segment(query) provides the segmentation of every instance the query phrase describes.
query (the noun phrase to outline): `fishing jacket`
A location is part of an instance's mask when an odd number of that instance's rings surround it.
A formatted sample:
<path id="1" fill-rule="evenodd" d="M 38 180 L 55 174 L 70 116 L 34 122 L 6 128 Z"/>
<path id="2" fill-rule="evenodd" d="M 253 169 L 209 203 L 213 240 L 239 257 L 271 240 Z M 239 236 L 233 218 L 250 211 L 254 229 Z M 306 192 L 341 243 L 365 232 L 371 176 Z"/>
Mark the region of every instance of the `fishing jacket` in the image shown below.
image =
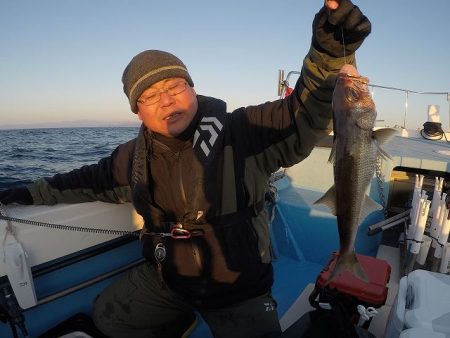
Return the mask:
<path id="1" fill-rule="evenodd" d="M 179 137 L 170 139 L 154 134 L 142 126 L 136 138 L 117 147 L 111 155 L 94 164 L 38 181 L 28 187 L 36 204 L 74 203 L 100 200 L 115 203 L 132 202 L 138 213 L 143 217 L 145 225 L 142 238 L 144 256 L 159 269 L 163 284 L 174 290 L 195 306 L 209 308 L 226 306 L 268 292 L 273 282 L 270 248 L 270 234 L 264 200 L 271 174 L 280 168 L 294 165 L 309 155 L 318 140 L 331 131 L 331 99 L 336 73 L 344 62 L 311 49 L 304 61 L 303 68 L 293 94 L 283 99 L 238 109 L 228 114 L 224 101 L 198 95 L 198 110 L 189 127 Z M 154 235 L 167 232 L 175 227 L 190 231 L 191 237 L 176 239 Z M 156 247 L 164 248 L 164 257 L 156 255 Z M 347 57 L 347 62 L 354 62 L 353 57 Z"/>

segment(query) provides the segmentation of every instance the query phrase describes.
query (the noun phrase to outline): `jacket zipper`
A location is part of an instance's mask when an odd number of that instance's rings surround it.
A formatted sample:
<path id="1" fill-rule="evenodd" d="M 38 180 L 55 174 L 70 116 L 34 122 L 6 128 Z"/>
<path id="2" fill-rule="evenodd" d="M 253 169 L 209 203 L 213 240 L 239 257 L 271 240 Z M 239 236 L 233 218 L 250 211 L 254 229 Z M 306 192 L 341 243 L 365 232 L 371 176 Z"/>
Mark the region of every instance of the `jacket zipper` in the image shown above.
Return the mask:
<path id="1" fill-rule="evenodd" d="M 187 200 L 184 188 L 183 181 L 182 177 L 181 152 L 177 152 L 177 163 L 178 179 L 181 197 L 186 211 L 187 208 Z M 190 240 L 191 244 L 193 257 L 195 262 L 197 266 L 200 271 L 202 270 L 202 263 L 200 255 L 200 252 L 197 244 L 195 238 L 191 238 Z"/>
<path id="2" fill-rule="evenodd" d="M 181 197 L 184 205 L 186 211 L 187 204 L 187 201 L 185 192 L 183 184 L 182 175 L 181 155 L 181 152 L 178 152 L 177 155 L 178 179 L 180 190 Z"/>
<path id="3" fill-rule="evenodd" d="M 180 191 L 181 198 L 184 205 L 184 209 L 187 210 L 187 200 L 184 188 L 182 177 L 181 153 L 181 151 L 175 153 L 176 155 L 176 163 L 177 167 L 178 183 Z M 195 262 L 200 272 L 202 269 L 202 261 L 200 255 L 200 251 L 196 242 L 195 238 L 190 238 L 191 245 L 192 249 L 192 254 Z M 160 262 L 157 267 L 158 268 L 158 272 L 160 276 L 162 285 L 164 288 L 164 283 L 162 275 L 162 265 Z M 163 147 L 165 149 L 170 152 L 172 151 L 168 146 L 161 142 L 157 140 L 153 140 L 153 142 L 157 142 L 159 146 Z"/>

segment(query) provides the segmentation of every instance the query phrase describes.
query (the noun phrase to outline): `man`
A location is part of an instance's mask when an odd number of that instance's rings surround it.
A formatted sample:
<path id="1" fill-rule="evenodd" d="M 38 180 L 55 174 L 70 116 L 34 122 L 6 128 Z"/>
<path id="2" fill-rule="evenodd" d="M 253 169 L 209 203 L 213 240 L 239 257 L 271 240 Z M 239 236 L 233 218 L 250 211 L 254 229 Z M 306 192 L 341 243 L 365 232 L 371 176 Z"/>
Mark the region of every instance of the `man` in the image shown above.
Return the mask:
<path id="1" fill-rule="evenodd" d="M 131 201 L 146 223 L 142 234 L 143 252 L 149 263 L 134 269 L 100 295 L 95 304 L 94 319 L 101 331 L 112 337 L 181 337 L 195 322 L 195 310 L 200 313 L 216 337 L 277 337 L 281 334 L 275 303 L 271 295 L 273 276 L 269 246 L 268 220 L 264 207 L 264 198 L 271 172 L 299 162 L 309 155 L 317 141 L 331 130 L 331 99 L 335 76 L 345 62 L 355 64 L 354 53 L 371 30 L 370 21 L 348 0 L 327 2 L 314 18 L 312 46 L 304 61 L 301 75 L 292 94 L 285 99 L 239 109 L 227 115 L 225 103 L 218 99 L 196 95 L 192 78 L 183 62 L 170 53 L 154 50 L 145 51 L 135 56 L 124 71 L 122 82 L 132 110 L 143 123 L 137 138 L 119 146 L 110 156 L 93 165 L 38 181 L 26 187 L 7 190 L 0 193 L 1 203 L 43 204 L 70 203 L 99 200 L 116 203 Z M 156 234 L 171 232 L 175 235 L 167 238 Z"/>

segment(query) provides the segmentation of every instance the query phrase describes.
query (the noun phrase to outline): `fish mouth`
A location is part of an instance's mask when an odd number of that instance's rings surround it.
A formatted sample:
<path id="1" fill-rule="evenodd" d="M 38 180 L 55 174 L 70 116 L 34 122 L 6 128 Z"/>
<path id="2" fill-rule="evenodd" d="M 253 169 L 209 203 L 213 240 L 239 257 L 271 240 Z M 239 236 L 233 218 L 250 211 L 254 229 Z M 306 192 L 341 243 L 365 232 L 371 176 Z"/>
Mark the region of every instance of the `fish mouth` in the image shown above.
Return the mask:
<path id="1" fill-rule="evenodd" d="M 338 76 L 338 80 L 342 80 L 347 82 L 351 82 L 356 84 L 365 85 L 369 84 L 369 79 L 366 77 L 362 76 L 358 76 L 350 74 L 344 73 L 339 73 Z"/>
<path id="2" fill-rule="evenodd" d="M 346 86 L 350 86 L 354 87 L 361 92 L 369 92 L 368 88 L 369 80 L 367 77 L 361 76 L 357 76 L 349 74 L 343 73 L 339 73 L 338 75 L 337 82 L 341 82 Z"/>

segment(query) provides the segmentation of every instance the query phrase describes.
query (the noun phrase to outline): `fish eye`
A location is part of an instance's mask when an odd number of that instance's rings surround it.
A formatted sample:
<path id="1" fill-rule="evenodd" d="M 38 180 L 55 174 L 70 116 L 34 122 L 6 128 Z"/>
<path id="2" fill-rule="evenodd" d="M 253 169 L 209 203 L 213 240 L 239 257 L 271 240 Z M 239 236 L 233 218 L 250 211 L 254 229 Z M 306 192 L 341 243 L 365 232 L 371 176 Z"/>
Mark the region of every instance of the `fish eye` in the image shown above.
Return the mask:
<path id="1" fill-rule="evenodd" d="M 348 101 L 353 102 L 355 102 L 359 100 L 359 95 L 358 91 L 351 87 L 347 87 L 345 90 L 345 95 Z"/>

